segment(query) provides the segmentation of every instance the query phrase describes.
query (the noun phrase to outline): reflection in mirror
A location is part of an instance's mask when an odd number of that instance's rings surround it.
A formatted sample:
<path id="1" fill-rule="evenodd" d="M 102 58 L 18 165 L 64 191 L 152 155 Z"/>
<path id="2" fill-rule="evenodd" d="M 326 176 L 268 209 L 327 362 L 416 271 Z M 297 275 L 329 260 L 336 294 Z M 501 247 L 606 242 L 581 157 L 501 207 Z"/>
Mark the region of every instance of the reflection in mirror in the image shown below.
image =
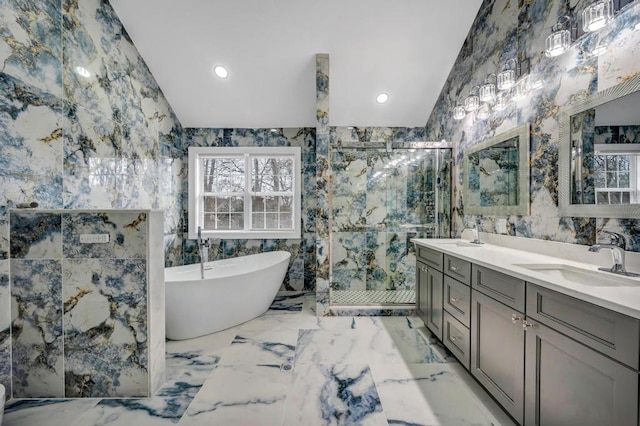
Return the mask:
<path id="1" fill-rule="evenodd" d="M 640 150 L 640 108 L 640 92 L 636 92 L 575 114 L 570 117 L 571 140 L 571 189 L 571 204 L 635 204 L 639 202 L 638 195 L 637 167 Z"/>
<path id="2" fill-rule="evenodd" d="M 627 218 L 640 217 L 640 178 L 638 171 L 640 164 L 640 77 L 636 77 L 623 83 L 590 96 L 564 109 L 560 117 L 559 184 L 559 204 L 562 216 Z"/>
<path id="3" fill-rule="evenodd" d="M 486 142 L 468 149 L 465 155 L 464 192 L 465 213 L 472 214 L 528 214 L 529 208 L 528 188 L 529 184 L 529 126 L 525 125 L 495 137 Z"/>

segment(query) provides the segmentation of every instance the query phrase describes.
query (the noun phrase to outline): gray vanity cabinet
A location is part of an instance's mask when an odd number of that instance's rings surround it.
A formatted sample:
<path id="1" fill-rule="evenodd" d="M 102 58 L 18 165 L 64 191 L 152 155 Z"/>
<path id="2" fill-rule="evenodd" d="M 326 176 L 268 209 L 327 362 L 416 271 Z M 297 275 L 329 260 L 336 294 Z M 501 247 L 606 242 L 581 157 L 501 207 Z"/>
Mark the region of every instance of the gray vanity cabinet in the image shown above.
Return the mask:
<path id="1" fill-rule="evenodd" d="M 416 309 L 418 316 L 422 319 L 429 330 L 442 341 L 443 335 L 443 275 L 442 271 L 443 265 L 443 253 L 419 246 L 417 246 L 417 261 L 416 265 L 417 269 L 416 274 L 417 278 L 416 287 Z"/>
<path id="2" fill-rule="evenodd" d="M 638 425 L 638 376 L 636 372 L 609 358 L 535 321 L 529 321 L 532 325 L 526 332 L 526 412 L 525 424 L 540 426 L 589 426 L 616 425 L 614 426 Z"/>
<path id="3" fill-rule="evenodd" d="M 443 320 L 442 312 L 443 306 L 443 277 L 441 272 L 420 262 L 417 262 L 417 274 L 418 278 L 417 283 L 417 311 L 427 327 L 438 339 L 442 340 Z"/>
<path id="4" fill-rule="evenodd" d="M 471 349 L 470 370 L 472 374 L 519 424 L 523 424 L 524 410 L 524 366 L 525 334 L 520 320 L 523 316 L 521 312 L 499 302 L 473 288 L 472 292 L 471 321 Z"/>

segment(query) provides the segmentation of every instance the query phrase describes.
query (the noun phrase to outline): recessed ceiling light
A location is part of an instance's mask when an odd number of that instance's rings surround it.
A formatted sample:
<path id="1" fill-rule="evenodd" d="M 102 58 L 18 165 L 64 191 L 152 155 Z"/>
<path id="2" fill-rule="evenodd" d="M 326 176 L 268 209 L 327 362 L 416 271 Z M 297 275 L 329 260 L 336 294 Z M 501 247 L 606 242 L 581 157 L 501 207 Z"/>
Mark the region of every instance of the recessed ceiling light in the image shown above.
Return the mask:
<path id="1" fill-rule="evenodd" d="M 383 93 L 378 94 L 376 97 L 376 102 L 380 104 L 387 102 L 389 98 L 389 96 L 388 94 L 383 92 Z"/>
<path id="2" fill-rule="evenodd" d="M 634 26 L 634 30 L 640 30 L 640 23 L 638 23 Z"/>
<path id="3" fill-rule="evenodd" d="M 218 78 L 224 79 L 228 77 L 229 73 L 227 69 L 224 66 L 220 65 L 216 65 L 214 68 L 214 72 Z"/>
<path id="4" fill-rule="evenodd" d="M 74 70 L 79 75 L 86 78 L 90 77 L 91 75 L 90 71 L 88 70 L 84 67 L 80 66 L 76 66 Z"/>

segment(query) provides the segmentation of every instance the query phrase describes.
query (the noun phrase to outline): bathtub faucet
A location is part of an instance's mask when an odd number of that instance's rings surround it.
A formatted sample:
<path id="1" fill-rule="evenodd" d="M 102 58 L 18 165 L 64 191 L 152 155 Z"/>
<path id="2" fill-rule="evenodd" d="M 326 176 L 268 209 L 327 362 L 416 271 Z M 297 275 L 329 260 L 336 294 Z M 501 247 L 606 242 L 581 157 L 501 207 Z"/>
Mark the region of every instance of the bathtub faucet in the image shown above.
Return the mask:
<path id="1" fill-rule="evenodd" d="M 200 261 L 201 278 L 204 279 L 204 263 L 208 262 L 208 252 L 210 245 L 209 239 L 202 240 L 201 226 L 198 226 L 197 233 L 197 240 L 198 250 Z"/>

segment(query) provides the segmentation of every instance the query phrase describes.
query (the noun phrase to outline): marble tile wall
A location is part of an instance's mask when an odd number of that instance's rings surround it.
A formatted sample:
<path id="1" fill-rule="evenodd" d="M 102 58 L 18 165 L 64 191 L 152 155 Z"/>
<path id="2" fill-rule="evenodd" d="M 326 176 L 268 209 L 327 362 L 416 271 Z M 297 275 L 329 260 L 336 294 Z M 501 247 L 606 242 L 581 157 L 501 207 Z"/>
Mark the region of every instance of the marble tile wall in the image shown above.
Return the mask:
<path id="1" fill-rule="evenodd" d="M 149 281 L 149 272 L 165 268 L 148 257 L 148 247 L 161 237 L 149 235 L 148 225 L 150 215 L 155 214 L 155 222 L 162 223 L 161 213 L 133 211 L 121 212 L 14 211 L 10 213 L 10 243 L 12 374 L 11 386 L 13 397 L 20 398 L 132 397 L 150 395 L 151 357 L 161 363 L 164 358 L 164 324 L 149 326 L 149 315 L 164 318 L 164 304 L 156 300 L 164 297 L 164 280 Z M 109 243 L 80 244 L 80 234 L 109 234 Z M 150 340 L 156 345 L 161 340 L 159 358 L 149 352 Z M 156 374 L 164 381 L 164 368 L 154 365 Z"/>
<path id="2" fill-rule="evenodd" d="M 1 0 L 0 7 L 0 61 L 3 65 L 0 75 L 0 230 L 0 382 L 9 386 L 10 330 L 6 316 L 11 310 L 11 297 L 7 280 L 9 276 L 9 210 L 24 202 L 37 202 L 40 209 L 165 209 L 164 236 L 164 252 L 167 265 L 182 264 L 182 128 L 180 123 L 108 1 L 102 0 L 41 0 Z"/>
<path id="3" fill-rule="evenodd" d="M 426 135 L 429 140 L 447 139 L 460 145 L 456 155 L 454 173 L 454 211 L 455 233 L 459 234 L 465 222 L 476 219 L 464 214 L 462 167 L 465 149 L 525 123 L 531 123 L 531 213 L 527 216 L 507 216 L 509 235 L 580 244 L 591 244 L 595 242 L 597 232 L 604 227 L 629 235 L 632 251 L 640 251 L 640 224 L 638 220 L 628 219 L 558 217 L 557 170 L 559 128 L 558 119 L 560 109 L 572 101 L 615 85 L 640 73 L 640 31 L 633 29 L 640 21 L 640 2 L 636 1 L 625 7 L 611 25 L 597 33 L 586 35 L 567 52 L 555 58 L 546 58 L 543 53 L 545 39 L 550 33 L 550 28 L 573 7 L 578 14 L 590 1 L 545 0 L 532 2 L 501 0 L 485 0 L 482 5 L 431 115 L 426 122 Z M 452 118 L 452 109 L 466 97 L 474 86 L 482 83 L 490 73 L 497 73 L 507 60 L 517 55 L 530 61 L 529 81 L 543 81 L 542 87 L 530 91 L 524 99 L 511 103 L 502 111 L 492 113 L 487 120 L 478 120 L 471 113 L 458 122 Z M 481 217 L 481 231 L 495 233 L 493 216 Z M 600 40 L 608 44 L 609 49 L 598 57 L 588 53 Z"/>
<path id="4" fill-rule="evenodd" d="M 281 290 L 300 290 L 313 291 L 315 287 L 315 230 L 316 196 L 315 192 L 316 176 L 316 132 L 314 128 L 246 129 L 185 128 L 184 133 L 183 165 L 185 165 L 183 173 L 184 178 L 183 195 L 185 202 L 188 198 L 188 148 L 214 146 L 224 147 L 235 146 L 263 146 L 267 147 L 286 146 L 298 146 L 302 148 L 302 239 L 266 239 L 221 240 L 220 246 L 210 249 L 209 254 L 210 260 L 220 259 L 277 250 L 289 251 L 292 255 L 289 268 Z M 184 264 L 198 263 L 197 245 L 194 240 L 189 240 L 187 235 L 188 225 L 188 211 L 184 209 L 183 218 Z"/>

